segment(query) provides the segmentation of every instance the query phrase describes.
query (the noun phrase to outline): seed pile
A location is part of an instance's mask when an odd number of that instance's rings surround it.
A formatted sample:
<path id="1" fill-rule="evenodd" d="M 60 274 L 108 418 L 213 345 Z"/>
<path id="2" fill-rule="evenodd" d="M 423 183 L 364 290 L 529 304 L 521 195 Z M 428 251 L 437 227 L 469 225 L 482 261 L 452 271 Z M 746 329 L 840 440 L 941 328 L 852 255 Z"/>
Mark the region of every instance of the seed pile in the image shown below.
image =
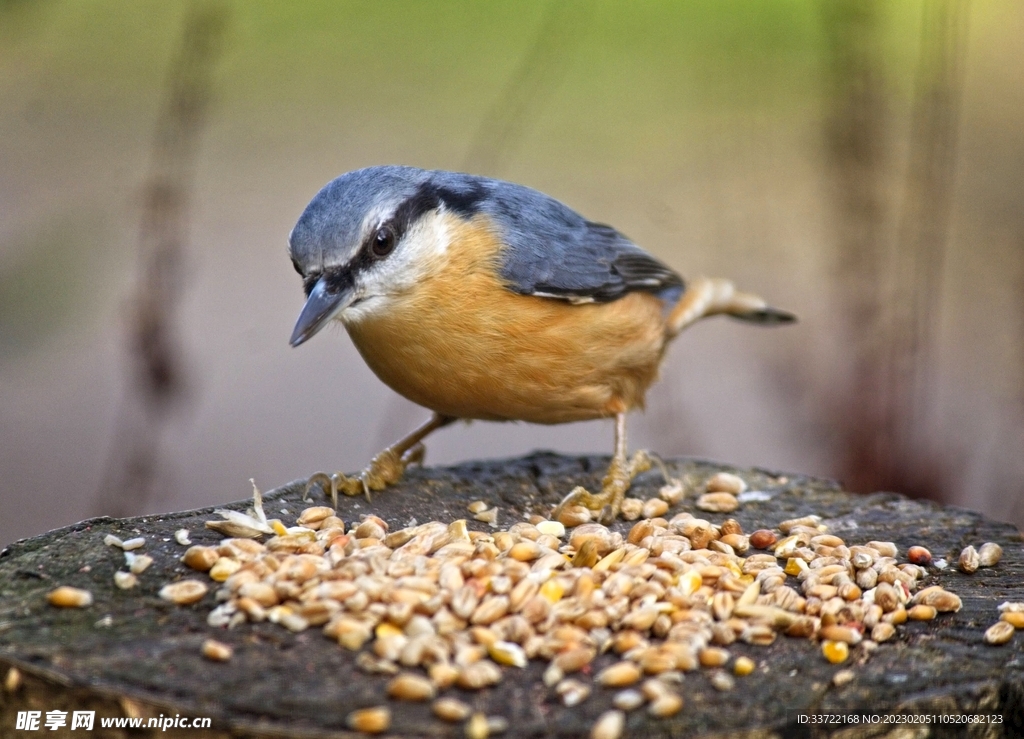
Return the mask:
<path id="1" fill-rule="evenodd" d="M 369 514 L 348 527 L 328 506 L 306 508 L 291 528 L 265 517 L 257 491 L 253 516 L 233 512 L 210 526 L 230 536 L 215 547 L 191 546 L 181 560 L 222 585 L 208 623 L 220 627 L 267 620 L 297 633 L 316 626 L 346 649 L 358 651 L 357 663 L 366 672 L 392 675 L 386 691 L 394 699 L 432 702 L 435 715 L 448 721 L 465 721 L 468 734 L 486 736 L 502 729 L 502 719 L 475 714 L 464 703 L 438 695 L 453 685 L 472 690 L 498 684 L 505 668 L 522 668 L 532 659 L 548 661 L 543 680 L 567 707 L 587 701 L 596 686 L 612 689 L 614 708 L 597 723 L 594 735 L 617 736 L 624 713 L 646 706 L 651 716 L 668 717 L 682 710 L 684 701 L 677 689 L 680 673 L 706 667 L 713 687 L 727 691 L 756 668 L 752 660 L 728 652 L 734 642 L 769 646 L 779 634 L 818 640 L 825 660 L 843 663 L 857 646 L 864 652 L 893 637 L 897 626 L 908 620 L 927 620 L 962 607 L 958 596 L 936 585 L 918 590 L 924 567 L 897 559 L 897 547 L 889 541 L 850 546 L 813 516 L 780 522 L 777 529 L 745 533 L 733 518 L 718 525 L 685 511 L 669 519 L 657 514 L 637 521 L 625 537 L 598 523 L 583 523 L 568 531 L 559 521 L 536 520 L 493 532 L 468 531 L 465 521 L 427 523 L 392 531 L 384 520 Z M 207 587 L 196 579 L 165 586 L 160 595 L 175 602 L 194 603 Z M 351 726 L 387 728 L 386 711 L 352 714 Z M 591 663 L 602 653 L 616 654 L 619 660 L 589 677 Z M 666 513 L 665 500 L 639 501 L 639 512 Z M 734 496 L 743 490 L 729 476 L 715 484 L 734 488 L 706 493 Z M 264 534 L 273 534 L 264 544 L 254 539 Z"/>

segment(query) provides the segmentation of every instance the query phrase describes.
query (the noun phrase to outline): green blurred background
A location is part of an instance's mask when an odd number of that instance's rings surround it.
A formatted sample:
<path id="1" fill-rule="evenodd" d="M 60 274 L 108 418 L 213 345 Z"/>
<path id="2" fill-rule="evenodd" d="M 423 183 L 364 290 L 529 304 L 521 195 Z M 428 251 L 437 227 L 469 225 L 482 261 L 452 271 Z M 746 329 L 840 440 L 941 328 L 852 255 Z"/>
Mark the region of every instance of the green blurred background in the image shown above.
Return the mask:
<path id="1" fill-rule="evenodd" d="M 386 162 L 469 171 L 528 184 L 559 198 L 593 220 L 611 223 L 685 275 L 728 276 L 800 316 L 797 326 L 767 332 L 716 318 L 677 340 L 644 412 L 630 419 L 631 447 L 837 477 L 859 490 L 893 489 L 980 509 L 1000 519 L 1024 523 L 1024 44 L 1024 5 L 1018 2 L 805 0 L 674 2 L 143 2 L 0 0 L 0 544 L 97 514 L 141 513 L 216 504 L 246 496 L 250 476 L 266 489 L 321 469 L 353 470 L 427 415 L 377 382 L 339 327 L 295 351 L 286 345 L 303 293 L 286 255 L 286 237 L 306 202 L 329 179 L 354 168 Z M 556 427 L 476 423 L 442 431 L 427 444 L 434 464 L 535 450 L 611 452 L 610 422 Z"/>

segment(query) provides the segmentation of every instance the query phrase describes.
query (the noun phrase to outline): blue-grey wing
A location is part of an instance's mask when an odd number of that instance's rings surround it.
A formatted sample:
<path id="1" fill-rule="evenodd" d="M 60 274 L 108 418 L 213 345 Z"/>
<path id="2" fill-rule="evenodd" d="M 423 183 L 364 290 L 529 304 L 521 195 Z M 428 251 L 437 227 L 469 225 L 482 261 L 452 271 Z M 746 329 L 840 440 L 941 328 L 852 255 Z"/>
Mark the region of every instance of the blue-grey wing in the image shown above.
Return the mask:
<path id="1" fill-rule="evenodd" d="M 683 293 L 684 282 L 677 273 L 643 250 L 612 227 L 587 220 L 560 202 L 530 188 L 492 180 L 486 182 L 490 197 L 485 200 L 482 208 L 501 229 L 507 246 L 502 255 L 501 275 L 508 287 L 517 293 L 562 299 L 574 302 L 609 302 L 635 291 L 650 292 L 673 302 Z"/>

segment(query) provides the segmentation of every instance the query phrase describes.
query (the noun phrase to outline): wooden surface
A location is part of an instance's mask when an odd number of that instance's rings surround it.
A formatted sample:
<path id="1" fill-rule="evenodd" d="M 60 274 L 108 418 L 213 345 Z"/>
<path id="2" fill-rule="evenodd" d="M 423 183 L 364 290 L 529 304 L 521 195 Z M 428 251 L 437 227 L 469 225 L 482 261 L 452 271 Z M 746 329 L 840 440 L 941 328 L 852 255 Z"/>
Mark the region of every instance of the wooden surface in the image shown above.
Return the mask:
<path id="1" fill-rule="evenodd" d="M 0 736 L 32 736 L 13 729 L 18 710 L 96 710 L 97 724 L 91 736 L 116 736 L 124 732 L 99 730 L 99 717 L 134 715 L 211 716 L 216 735 L 345 736 L 344 719 L 351 709 L 383 703 L 385 677 L 365 675 L 354 667 L 354 656 L 313 629 L 297 635 L 269 623 L 245 624 L 231 631 L 208 627 L 205 618 L 215 604 L 213 590 L 197 605 L 179 608 L 157 598 L 162 584 L 194 574 L 178 561 L 184 549 L 172 538 L 175 529 L 189 528 L 193 543 L 214 544 L 222 538 L 202 525 L 214 516 L 206 510 L 120 520 L 98 518 L 13 544 L 0 554 L 0 678 L 16 665 L 24 679 L 15 691 L 0 691 Z M 672 720 L 651 719 L 642 710 L 629 713 L 626 736 L 662 737 L 889 737 L 1024 736 L 1024 652 L 1020 635 L 1001 648 L 985 645 L 982 632 L 998 618 L 997 606 L 1005 600 L 1024 601 L 1024 555 L 1018 530 L 966 510 L 939 507 L 890 494 L 852 496 L 829 481 L 740 469 L 751 489 L 766 491 L 765 500 L 747 501 L 734 515 L 748 532 L 800 515 L 816 513 L 849 543 L 891 539 L 904 551 L 918 543 L 952 563 L 948 570 L 931 569 L 922 586 L 939 583 L 961 596 L 964 609 L 929 622 L 909 623 L 863 662 L 858 649 L 844 666 L 826 663 L 817 644 L 803 639 L 779 638 L 770 648 L 736 644 L 729 650 L 751 657 L 759 667 L 727 693 L 714 690 L 705 670 L 686 674 L 682 688 L 687 706 Z M 577 483 L 596 489 L 608 459 L 535 454 L 526 458 L 411 471 L 403 484 L 376 495 L 371 504 L 361 497 L 341 500 L 338 514 L 347 522 L 372 511 L 398 529 L 411 521 L 468 519 L 469 501 L 486 500 L 500 507 L 499 525 L 506 527 L 529 513 L 543 513 Z M 448 691 L 483 711 L 509 719 L 509 737 L 585 737 L 613 694 L 598 687 L 584 704 L 566 709 L 539 679 L 546 663 L 536 662 L 524 670 L 508 669 L 501 685 L 481 692 Z M 980 714 L 984 724 L 801 724 L 800 714 L 862 714 L 942 715 Z M 393 736 L 462 737 L 463 727 L 434 720 L 428 705 L 391 702 Z M 121 552 L 102 543 L 107 534 L 147 538 L 143 551 L 156 559 L 134 590 L 118 591 L 111 578 L 125 563 Z M 955 570 L 956 557 L 965 545 L 998 541 L 1006 551 L 999 566 L 966 575 Z M 668 466 L 695 489 L 670 511 L 691 510 L 701 481 L 724 466 L 679 459 Z M 300 485 L 291 484 L 266 495 L 267 513 L 291 523 L 302 508 Z M 91 589 L 96 603 L 84 610 L 49 607 L 46 594 L 60 583 Z M 200 657 L 200 644 L 212 636 L 236 647 L 230 663 L 214 663 Z M 638 478 L 631 495 L 653 497 L 663 480 L 651 471 Z M 831 680 L 839 669 L 853 669 L 854 681 L 837 688 Z M 596 661 L 595 670 L 614 660 L 607 654 Z M 699 514 L 719 523 L 723 514 Z"/>

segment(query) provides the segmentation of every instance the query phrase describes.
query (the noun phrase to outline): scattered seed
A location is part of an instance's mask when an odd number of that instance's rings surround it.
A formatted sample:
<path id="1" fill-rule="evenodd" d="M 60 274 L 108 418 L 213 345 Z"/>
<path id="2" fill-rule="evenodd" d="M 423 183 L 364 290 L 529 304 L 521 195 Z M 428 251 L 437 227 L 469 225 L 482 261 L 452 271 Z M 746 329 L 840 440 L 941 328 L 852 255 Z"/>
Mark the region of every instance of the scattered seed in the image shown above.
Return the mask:
<path id="1" fill-rule="evenodd" d="M 1011 624 L 1016 629 L 1024 629 L 1024 613 L 1020 612 L 1013 612 L 1009 611 L 1001 614 L 1000 620 Z"/>
<path id="2" fill-rule="evenodd" d="M 507 641 L 496 641 L 488 646 L 488 652 L 491 659 L 501 665 L 512 666 L 522 668 L 526 667 L 528 660 L 525 652 L 521 646 L 515 643 Z"/>
<path id="3" fill-rule="evenodd" d="M 911 607 L 907 612 L 908 619 L 918 621 L 922 621 L 931 620 L 935 618 L 937 614 L 936 608 L 929 605 L 919 604 Z"/>
<path id="4" fill-rule="evenodd" d="M 208 590 L 207 585 L 197 580 L 186 579 L 173 583 L 165 585 L 159 592 L 159 596 L 163 599 L 178 605 L 188 605 L 193 604 L 199 601 L 204 597 Z"/>
<path id="5" fill-rule="evenodd" d="M 628 661 L 621 661 L 602 670 L 595 678 L 597 682 L 606 687 L 627 687 L 636 683 L 641 678 L 641 672 L 639 667 L 635 663 Z"/>
<path id="6" fill-rule="evenodd" d="M 627 712 L 635 710 L 643 705 L 646 700 L 644 696 L 640 691 L 633 689 L 626 689 L 615 694 L 612 701 L 613 705 L 619 710 Z"/>
<path id="7" fill-rule="evenodd" d="M 137 575 L 141 574 L 152 565 L 154 559 L 148 555 L 135 555 L 126 551 L 125 556 L 131 573 Z"/>
<path id="8" fill-rule="evenodd" d="M 23 680 L 21 671 L 17 668 L 12 666 L 8 670 L 4 679 L 3 685 L 5 692 L 12 694 L 18 691 L 22 684 Z"/>
<path id="9" fill-rule="evenodd" d="M 836 687 L 842 687 L 848 684 L 854 680 L 856 675 L 853 670 L 844 669 L 838 671 L 833 675 L 832 684 Z"/>
<path id="10" fill-rule="evenodd" d="M 390 709 L 385 706 L 378 706 L 356 710 L 348 714 L 346 722 L 349 727 L 357 731 L 374 734 L 384 733 L 390 727 L 391 717 Z"/>
<path id="11" fill-rule="evenodd" d="M 660 498 L 651 498 L 644 502 L 642 510 L 642 516 L 647 519 L 657 518 L 662 516 L 669 510 L 669 504 L 664 500 Z"/>
<path id="12" fill-rule="evenodd" d="M 181 561 L 189 567 L 196 570 L 205 572 L 210 570 L 220 557 L 215 547 L 201 546 L 197 545 L 189 548 L 182 557 Z"/>
<path id="13" fill-rule="evenodd" d="M 874 550 L 884 557 L 896 557 L 898 550 L 895 544 L 891 542 L 869 541 L 866 546 Z"/>
<path id="14" fill-rule="evenodd" d="M 456 723 L 464 720 L 471 714 L 471 709 L 469 705 L 457 699 L 450 697 L 443 697 L 435 700 L 432 705 L 432 710 L 435 716 L 445 721 Z"/>
<path id="15" fill-rule="evenodd" d="M 924 547 L 920 546 L 913 546 L 908 549 L 907 556 L 909 561 L 913 564 L 926 566 L 932 563 L 932 556 L 930 551 Z"/>
<path id="16" fill-rule="evenodd" d="M 883 622 L 879 622 L 872 628 L 871 635 L 872 640 L 879 643 L 887 641 L 893 637 L 895 633 L 895 628 L 891 623 Z"/>
<path id="17" fill-rule="evenodd" d="M 989 627 L 984 634 L 984 639 L 988 644 L 997 645 L 1001 645 L 1007 643 L 1012 639 L 1015 629 L 1012 624 L 1001 619 Z"/>
<path id="18" fill-rule="evenodd" d="M 556 538 L 560 539 L 565 536 L 566 529 L 565 525 L 558 521 L 542 520 L 536 524 L 537 530 L 542 534 L 556 537 Z"/>
<path id="19" fill-rule="evenodd" d="M 558 683 L 555 688 L 556 693 L 562 698 L 563 705 L 567 707 L 573 707 L 580 704 L 588 698 L 591 692 L 591 688 L 587 684 L 575 679 L 569 678 Z"/>
<path id="20" fill-rule="evenodd" d="M 755 668 L 755 663 L 749 658 L 745 656 L 741 656 L 736 659 L 733 666 L 733 671 L 736 676 L 745 676 L 751 674 Z"/>
<path id="21" fill-rule="evenodd" d="M 189 536 L 190 533 L 188 529 L 181 528 L 175 531 L 174 534 L 175 541 L 180 545 L 185 546 L 189 546 L 191 543 Z"/>
<path id="22" fill-rule="evenodd" d="M 822 642 L 822 653 L 828 661 L 834 664 L 845 662 L 849 655 L 849 648 L 847 643 L 842 641 L 836 641 L 826 640 Z"/>
<path id="23" fill-rule="evenodd" d="M 489 729 L 486 715 L 481 712 L 475 712 L 469 719 L 465 727 L 464 733 L 467 739 L 486 739 L 489 734 Z"/>
<path id="24" fill-rule="evenodd" d="M 467 506 L 467 508 L 470 513 L 475 514 L 480 513 L 486 510 L 490 507 L 488 503 L 482 500 L 477 500 L 470 502 Z"/>
<path id="25" fill-rule="evenodd" d="M 648 707 L 648 713 L 653 716 L 659 718 L 666 718 L 676 714 L 683 708 L 683 701 L 682 697 L 675 693 L 668 693 L 653 700 Z"/>
<path id="26" fill-rule="evenodd" d="M 727 673 L 721 670 L 714 670 L 709 678 L 711 685 L 717 690 L 721 692 L 731 691 L 735 686 L 735 679 Z"/>
<path id="27" fill-rule="evenodd" d="M 738 495 L 746 491 L 747 486 L 744 480 L 737 475 L 725 472 L 719 472 L 709 478 L 706 484 L 706 490 L 710 493 L 722 492 L 734 495 Z"/>
<path id="28" fill-rule="evenodd" d="M 739 503 L 735 495 L 725 492 L 712 492 L 701 495 L 697 500 L 696 507 L 701 510 L 710 512 L 731 513 L 739 508 Z"/>
<path id="29" fill-rule="evenodd" d="M 93 597 L 90 591 L 69 586 L 60 586 L 48 594 L 47 598 L 50 604 L 57 607 L 66 608 L 82 608 L 90 606 L 93 602 Z"/>
<path id="30" fill-rule="evenodd" d="M 999 562 L 1002 556 L 1002 548 L 999 544 L 991 542 L 987 542 L 980 547 L 979 552 L 979 567 L 993 567 Z"/>
<path id="31" fill-rule="evenodd" d="M 116 586 L 120 589 L 127 590 L 133 588 L 138 584 L 138 580 L 135 574 L 128 572 L 118 571 L 114 573 L 113 579 Z"/>
<path id="32" fill-rule="evenodd" d="M 590 510 L 584 506 L 580 505 L 571 505 L 563 508 L 560 512 L 557 520 L 567 528 L 571 528 L 588 523 L 592 520 L 592 514 Z"/>
<path id="33" fill-rule="evenodd" d="M 969 574 L 975 572 L 980 565 L 980 556 L 976 549 L 972 546 L 968 546 L 961 552 L 958 563 L 959 569 L 964 572 Z"/>
<path id="34" fill-rule="evenodd" d="M 401 672 L 387 683 L 387 692 L 390 697 L 400 700 L 415 701 L 421 702 L 434 699 L 436 690 L 432 682 L 420 674 L 409 672 Z"/>
<path id="35" fill-rule="evenodd" d="M 497 526 L 499 511 L 498 507 L 494 507 L 475 514 L 473 516 L 475 520 L 486 523 L 493 527 Z"/>
<path id="36" fill-rule="evenodd" d="M 326 519 L 335 515 L 335 510 L 326 506 L 315 506 L 303 510 L 298 517 L 296 521 L 297 525 L 308 528 L 312 530 L 319 530 Z"/>
<path id="37" fill-rule="evenodd" d="M 208 639 L 203 642 L 201 652 L 204 657 L 212 661 L 223 662 L 229 661 L 233 655 L 233 648 L 229 645 L 213 639 Z"/>
<path id="38" fill-rule="evenodd" d="M 777 538 L 773 531 L 761 529 L 754 532 L 750 535 L 749 542 L 751 546 L 757 549 L 763 550 L 771 548 L 777 542 Z"/>
<path id="39" fill-rule="evenodd" d="M 590 733 L 590 739 L 620 739 L 624 730 L 625 724 L 625 715 L 623 711 L 619 710 L 610 710 L 603 713 L 598 719 L 593 726 Z"/>

